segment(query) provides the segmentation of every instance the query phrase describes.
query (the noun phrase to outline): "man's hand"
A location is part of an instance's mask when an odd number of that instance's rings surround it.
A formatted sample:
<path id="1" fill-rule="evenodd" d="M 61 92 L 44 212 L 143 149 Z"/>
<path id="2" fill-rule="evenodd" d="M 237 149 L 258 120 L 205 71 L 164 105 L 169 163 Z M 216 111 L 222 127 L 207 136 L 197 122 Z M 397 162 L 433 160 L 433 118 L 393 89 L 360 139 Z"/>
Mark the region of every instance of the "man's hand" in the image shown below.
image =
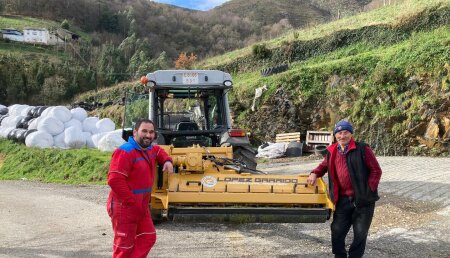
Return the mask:
<path id="1" fill-rule="evenodd" d="M 307 183 L 311 185 L 315 185 L 317 177 L 318 176 L 314 173 L 311 173 L 308 178 L 307 181 Z"/>
<path id="2" fill-rule="evenodd" d="M 173 164 L 169 161 L 168 161 L 166 162 L 165 162 L 163 167 L 163 171 L 168 173 L 169 174 L 173 174 L 174 172 L 173 168 Z"/>

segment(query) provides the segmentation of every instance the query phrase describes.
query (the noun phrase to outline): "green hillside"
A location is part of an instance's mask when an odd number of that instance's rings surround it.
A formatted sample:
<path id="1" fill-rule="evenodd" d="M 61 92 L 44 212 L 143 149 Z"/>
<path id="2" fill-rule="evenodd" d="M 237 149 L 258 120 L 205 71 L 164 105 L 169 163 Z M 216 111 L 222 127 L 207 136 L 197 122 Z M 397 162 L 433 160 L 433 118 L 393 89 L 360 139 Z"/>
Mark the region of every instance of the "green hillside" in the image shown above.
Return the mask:
<path id="1" fill-rule="evenodd" d="M 355 123 L 356 135 L 371 144 L 379 154 L 392 155 L 417 154 L 447 155 L 450 130 L 449 114 L 450 20 L 450 1 L 406 0 L 401 3 L 305 30 L 293 31 L 281 37 L 223 55 L 204 60 L 196 67 L 203 69 L 218 69 L 233 73 L 235 87 L 231 95 L 231 103 L 237 127 L 243 127 L 251 131 L 255 145 L 265 141 L 273 141 L 275 134 L 292 131 L 299 131 L 305 136 L 307 130 L 330 129 L 338 119 L 347 118 Z M 277 65 L 283 63 L 289 63 L 289 71 L 267 77 L 260 76 L 261 69 Z M 250 112 L 255 89 L 266 84 L 269 89 L 264 93 L 258 112 Z M 262 57 L 252 53 L 256 46 L 267 49 L 267 55 Z"/>
<path id="2" fill-rule="evenodd" d="M 231 0 L 225 6 L 205 12 L 189 10 L 152 1 L 92 0 L 63 1 L 59 0 L 36 0 L 32 1 L 14 0 L 0 0 L 0 28 L 44 27 L 53 30 L 63 25 L 82 37 L 78 40 L 72 41 L 54 47 L 30 46 L 8 40 L 0 39 L 0 97 L 2 104 L 26 103 L 36 105 L 45 105 L 66 104 L 75 95 L 90 90 L 113 86 L 121 82 L 136 79 L 150 70 L 171 68 L 175 66 L 175 61 L 183 53 L 194 54 L 200 59 L 241 48 L 262 39 L 273 38 L 293 27 L 309 26 L 331 20 L 330 10 L 337 6 L 353 12 L 361 6 L 360 1 L 354 0 L 339 0 L 332 4 L 327 0 L 302 1 L 298 0 L 278 1 L 269 0 L 251 1 Z"/>
<path id="3" fill-rule="evenodd" d="M 12 28 L 20 30 L 22 30 L 26 27 L 42 28 L 46 28 L 51 29 L 58 28 L 60 24 L 56 22 L 48 20 L 44 20 L 30 17 L 12 16 L 0 16 L 0 28 Z"/>
<path id="4" fill-rule="evenodd" d="M 424 11 L 437 6 L 449 6 L 450 0 L 404 0 L 399 4 L 388 6 L 357 15 L 348 17 L 332 22 L 323 24 L 305 29 L 293 30 L 271 40 L 260 42 L 265 44 L 269 48 L 274 48 L 279 47 L 289 41 L 308 41 L 320 38 L 324 38 L 340 31 L 360 29 L 366 27 L 380 25 L 393 26 L 416 16 L 420 16 Z M 251 55 L 252 45 L 244 48 L 221 55 L 216 56 L 202 61 L 200 65 L 206 67 L 229 63 L 239 58 Z"/>
<path id="5" fill-rule="evenodd" d="M 450 73 L 450 6 L 449 1 L 404 1 L 410 13 L 400 6 L 388 7 L 368 13 L 368 17 L 378 17 L 378 20 L 368 19 L 362 15 L 319 27 L 300 35 L 307 39 L 288 39 L 289 35 L 266 43 L 270 53 L 267 58 L 258 58 L 248 49 L 204 62 L 206 68 L 232 71 L 235 75 L 235 86 L 233 108 L 239 116 L 237 120 L 239 125 L 252 131 L 256 142 L 272 140 L 277 132 L 301 131 L 304 136 L 307 130 L 330 129 L 337 120 L 347 118 L 355 123 L 357 136 L 372 145 L 379 154 L 392 155 L 417 154 L 448 155 L 448 146 L 450 134 Z M 260 69 L 281 63 L 290 63 L 290 69 L 286 72 L 268 77 L 260 77 Z M 258 111 L 253 113 L 249 110 L 255 88 L 267 85 L 269 89 L 264 95 Z M 380 17 L 384 10 L 387 16 Z M 271 121 L 272 126 L 267 126 L 267 121 Z M 337 26 L 340 30 L 331 30 Z M 322 30 L 323 36 L 317 32 Z"/>

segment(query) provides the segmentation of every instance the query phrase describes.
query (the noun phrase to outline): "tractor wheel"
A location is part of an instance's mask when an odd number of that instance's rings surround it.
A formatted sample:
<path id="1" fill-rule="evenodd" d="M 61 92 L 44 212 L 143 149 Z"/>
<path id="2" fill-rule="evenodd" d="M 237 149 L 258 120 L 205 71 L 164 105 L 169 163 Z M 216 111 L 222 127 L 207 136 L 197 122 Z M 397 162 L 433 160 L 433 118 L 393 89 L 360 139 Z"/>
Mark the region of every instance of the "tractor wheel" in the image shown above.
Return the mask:
<path id="1" fill-rule="evenodd" d="M 158 209 L 152 209 L 151 207 L 151 216 L 154 224 L 159 224 L 163 221 L 162 216 L 162 210 Z"/>
<path id="2" fill-rule="evenodd" d="M 234 159 L 238 160 L 246 164 L 247 168 L 255 170 L 257 165 L 256 161 L 255 160 L 256 153 L 253 151 L 240 147 L 236 147 L 233 152 L 233 159 Z"/>

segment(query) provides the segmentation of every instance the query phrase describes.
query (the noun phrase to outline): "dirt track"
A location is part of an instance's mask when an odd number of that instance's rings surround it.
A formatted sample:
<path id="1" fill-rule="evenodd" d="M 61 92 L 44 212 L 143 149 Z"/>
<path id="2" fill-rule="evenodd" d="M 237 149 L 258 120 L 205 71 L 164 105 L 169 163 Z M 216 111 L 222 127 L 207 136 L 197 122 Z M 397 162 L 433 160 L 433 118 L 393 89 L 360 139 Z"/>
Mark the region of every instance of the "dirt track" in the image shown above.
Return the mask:
<path id="1" fill-rule="evenodd" d="M 109 257 L 112 238 L 109 219 L 106 213 L 104 204 L 108 191 L 107 186 L 74 186 L 46 184 L 24 181 L 0 181 L 0 257 Z M 447 257 L 450 252 L 450 175 L 450 158 L 434 158 L 380 157 L 380 163 L 384 172 L 380 188 L 382 198 L 378 203 L 369 236 L 369 241 L 365 257 Z M 329 236 L 329 222 L 322 224 L 246 224 L 236 225 L 214 224 L 179 224 L 167 223 L 157 226 L 158 241 L 151 253 L 151 257 L 242 257 L 246 256 L 275 257 L 332 257 Z M 292 173 L 307 172 L 316 165 L 319 161 L 298 161 L 283 163 L 261 165 L 260 169 L 276 173 Z"/>

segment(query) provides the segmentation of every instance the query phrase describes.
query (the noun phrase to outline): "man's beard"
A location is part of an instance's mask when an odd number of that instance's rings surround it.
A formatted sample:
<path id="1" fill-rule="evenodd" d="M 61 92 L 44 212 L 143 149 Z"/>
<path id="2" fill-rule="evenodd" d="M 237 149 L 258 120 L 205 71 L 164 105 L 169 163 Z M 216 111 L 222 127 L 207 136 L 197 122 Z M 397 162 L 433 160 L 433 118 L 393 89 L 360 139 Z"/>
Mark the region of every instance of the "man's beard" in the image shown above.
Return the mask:
<path id="1" fill-rule="evenodd" d="M 144 140 L 144 138 L 138 138 L 138 144 L 143 148 L 148 148 L 151 144 L 153 139 L 149 138 L 147 139 L 149 140 L 147 144 Z"/>

